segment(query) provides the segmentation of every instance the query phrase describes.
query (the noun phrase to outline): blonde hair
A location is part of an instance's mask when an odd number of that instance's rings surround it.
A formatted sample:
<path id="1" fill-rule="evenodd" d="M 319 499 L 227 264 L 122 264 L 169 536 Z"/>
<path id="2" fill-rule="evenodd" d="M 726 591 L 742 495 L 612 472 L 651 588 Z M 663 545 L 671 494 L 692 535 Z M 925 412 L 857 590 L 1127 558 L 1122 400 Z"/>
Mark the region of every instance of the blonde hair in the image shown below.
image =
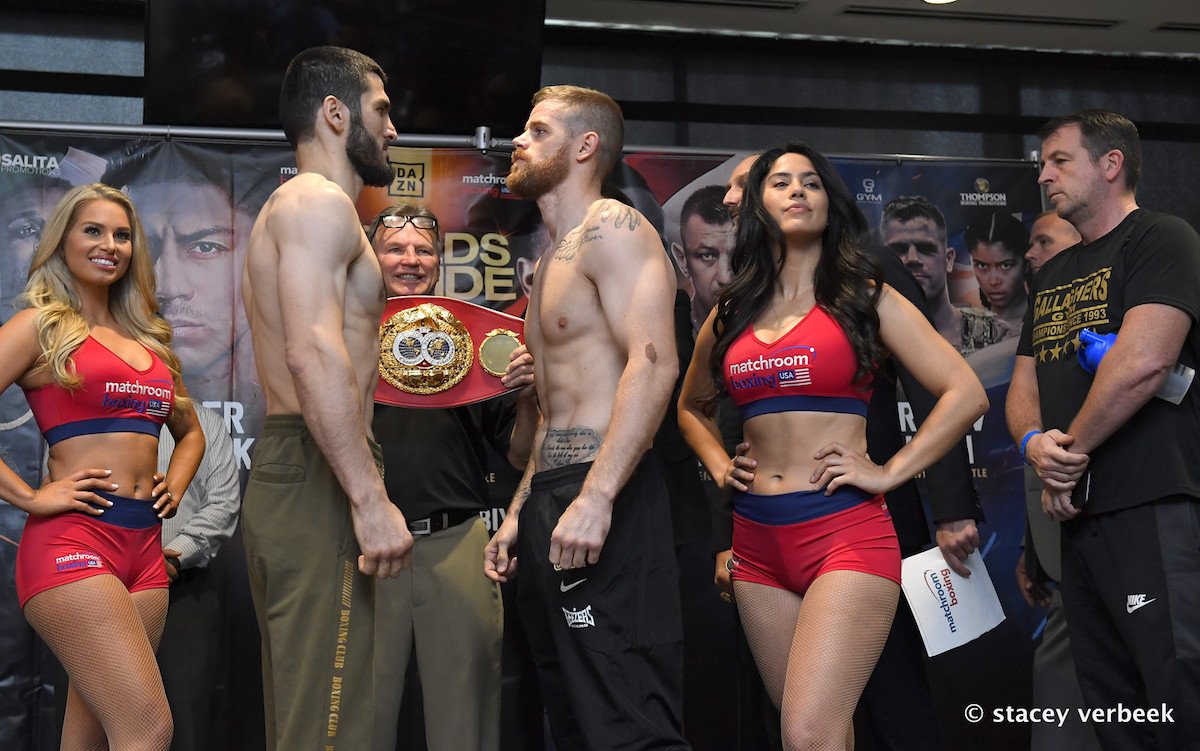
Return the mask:
<path id="1" fill-rule="evenodd" d="M 593 89 L 570 85 L 555 85 L 541 88 L 534 96 L 532 102 L 534 107 L 545 101 L 559 102 L 565 107 L 564 118 L 568 124 L 572 138 L 589 131 L 596 132 L 599 137 L 599 144 L 596 155 L 596 177 L 601 180 L 606 179 L 621 157 L 623 148 L 623 116 L 619 106 L 609 95 Z"/>
<path id="2" fill-rule="evenodd" d="M 172 328 L 159 314 L 154 273 L 146 236 L 133 202 L 123 193 L 100 182 L 76 187 L 66 193 L 48 217 L 31 262 L 29 279 L 21 298 L 30 307 L 36 310 L 35 324 L 43 354 L 33 372 L 49 371 L 57 385 L 67 389 L 78 389 L 83 382 L 70 357 L 89 335 L 89 326 L 82 314 L 82 303 L 75 286 L 75 280 L 67 265 L 63 246 L 65 237 L 74 225 L 83 206 L 97 200 L 108 201 L 120 206 L 128 217 L 132 234 L 132 255 L 126 273 L 109 287 L 109 311 L 120 327 L 161 359 L 169 369 L 176 387 L 175 407 L 185 408 L 191 401 L 181 393 L 181 365 L 171 349 Z"/>

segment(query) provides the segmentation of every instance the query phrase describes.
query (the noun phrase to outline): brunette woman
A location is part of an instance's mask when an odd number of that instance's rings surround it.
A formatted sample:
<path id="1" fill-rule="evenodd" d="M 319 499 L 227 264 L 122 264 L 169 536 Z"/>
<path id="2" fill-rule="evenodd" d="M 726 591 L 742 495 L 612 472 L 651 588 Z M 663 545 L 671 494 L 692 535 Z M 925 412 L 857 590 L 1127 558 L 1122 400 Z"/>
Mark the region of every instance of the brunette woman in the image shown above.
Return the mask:
<path id="1" fill-rule="evenodd" d="M 984 391 L 966 363 L 907 300 L 882 283 L 877 267 L 858 244 L 867 226 L 853 199 L 827 159 L 806 145 L 794 144 L 764 152 L 752 165 L 739 213 L 732 281 L 700 332 L 679 401 L 679 421 L 685 437 L 717 482 L 734 490 L 733 588 L 747 636 L 768 692 L 781 710 L 785 748 L 853 748 L 851 716 L 886 639 L 899 594 L 900 556 L 895 531 L 881 495 L 922 471 L 958 442 L 988 405 Z M 911 442 L 884 465 L 875 465 L 866 454 L 865 418 L 874 370 L 890 351 L 939 401 Z M 727 391 L 743 410 L 744 441 L 732 459 L 723 449 L 710 406 Z"/>

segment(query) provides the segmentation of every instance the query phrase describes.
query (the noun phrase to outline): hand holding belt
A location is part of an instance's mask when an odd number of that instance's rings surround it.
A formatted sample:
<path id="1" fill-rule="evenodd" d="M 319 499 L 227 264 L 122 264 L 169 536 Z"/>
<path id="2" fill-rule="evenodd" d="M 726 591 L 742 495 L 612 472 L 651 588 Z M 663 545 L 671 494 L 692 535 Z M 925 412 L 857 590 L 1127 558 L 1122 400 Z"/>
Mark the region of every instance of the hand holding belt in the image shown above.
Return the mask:
<path id="1" fill-rule="evenodd" d="M 379 379 L 375 394 L 375 402 L 397 406 L 424 408 L 448 408 L 478 402 L 503 394 L 507 390 L 500 380 L 508 365 L 510 353 L 520 345 L 524 324 L 521 319 L 461 300 L 428 296 L 406 296 L 388 299 L 381 321 Z"/>

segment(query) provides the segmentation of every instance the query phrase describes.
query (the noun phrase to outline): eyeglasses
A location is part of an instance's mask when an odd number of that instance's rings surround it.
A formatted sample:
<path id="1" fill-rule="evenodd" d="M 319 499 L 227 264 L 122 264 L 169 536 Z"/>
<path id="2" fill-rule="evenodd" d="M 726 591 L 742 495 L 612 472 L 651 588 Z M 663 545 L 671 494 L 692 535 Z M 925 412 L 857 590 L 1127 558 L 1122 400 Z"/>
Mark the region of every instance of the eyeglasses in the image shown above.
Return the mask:
<path id="1" fill-rule="evenodd" d="M 433 217 L 422 215 L 385 215 L 380 220 L 382 225 L 388 228 L 401 229 L 411 222 L 414 227 L 424 230 L 434 230 L 437 226 L 437 220 Z"/>

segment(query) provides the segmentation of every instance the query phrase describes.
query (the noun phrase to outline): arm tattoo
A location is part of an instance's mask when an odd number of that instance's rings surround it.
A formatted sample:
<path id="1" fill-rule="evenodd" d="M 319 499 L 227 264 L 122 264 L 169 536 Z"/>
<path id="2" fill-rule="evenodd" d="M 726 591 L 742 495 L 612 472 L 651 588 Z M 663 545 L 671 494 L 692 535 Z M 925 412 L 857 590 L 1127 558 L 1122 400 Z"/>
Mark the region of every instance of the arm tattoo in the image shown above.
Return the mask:
<path id="1" fill-rule="evenodd" d="M 574 259 L 583 245 L 600 239 L 604 236 L 599 233 L 599 225 L 589 226 L 581 225 L 576 231 L 566 236 L 556 249 L 553 256 L 555 260 L 570 262 Z"/>
<path id="2" fill-rule="evenodd" d="M 575 427 L 567 429 L 548 429 L 541 447 L 542 468 L 550 469 L 593 460 L 598 453 L 602 440 L 596 431 L 587 427 Z"/>
<path id="3" fill-rule="evenodd" d="M 531 485 L 528 483 L 523 483 L 516 491 L 514 499 L 515 500 L 522 504 L 528 499 L 531 493 Z"/>
<path id="4" fill-rule="evenodd" d="M 528 463 L 512 499 L 507 510 L 507 514 L 519 514 L 520 510 L 531 495 L 531 479 L 535 469 L 534 462 L 530 461 Z"/>

